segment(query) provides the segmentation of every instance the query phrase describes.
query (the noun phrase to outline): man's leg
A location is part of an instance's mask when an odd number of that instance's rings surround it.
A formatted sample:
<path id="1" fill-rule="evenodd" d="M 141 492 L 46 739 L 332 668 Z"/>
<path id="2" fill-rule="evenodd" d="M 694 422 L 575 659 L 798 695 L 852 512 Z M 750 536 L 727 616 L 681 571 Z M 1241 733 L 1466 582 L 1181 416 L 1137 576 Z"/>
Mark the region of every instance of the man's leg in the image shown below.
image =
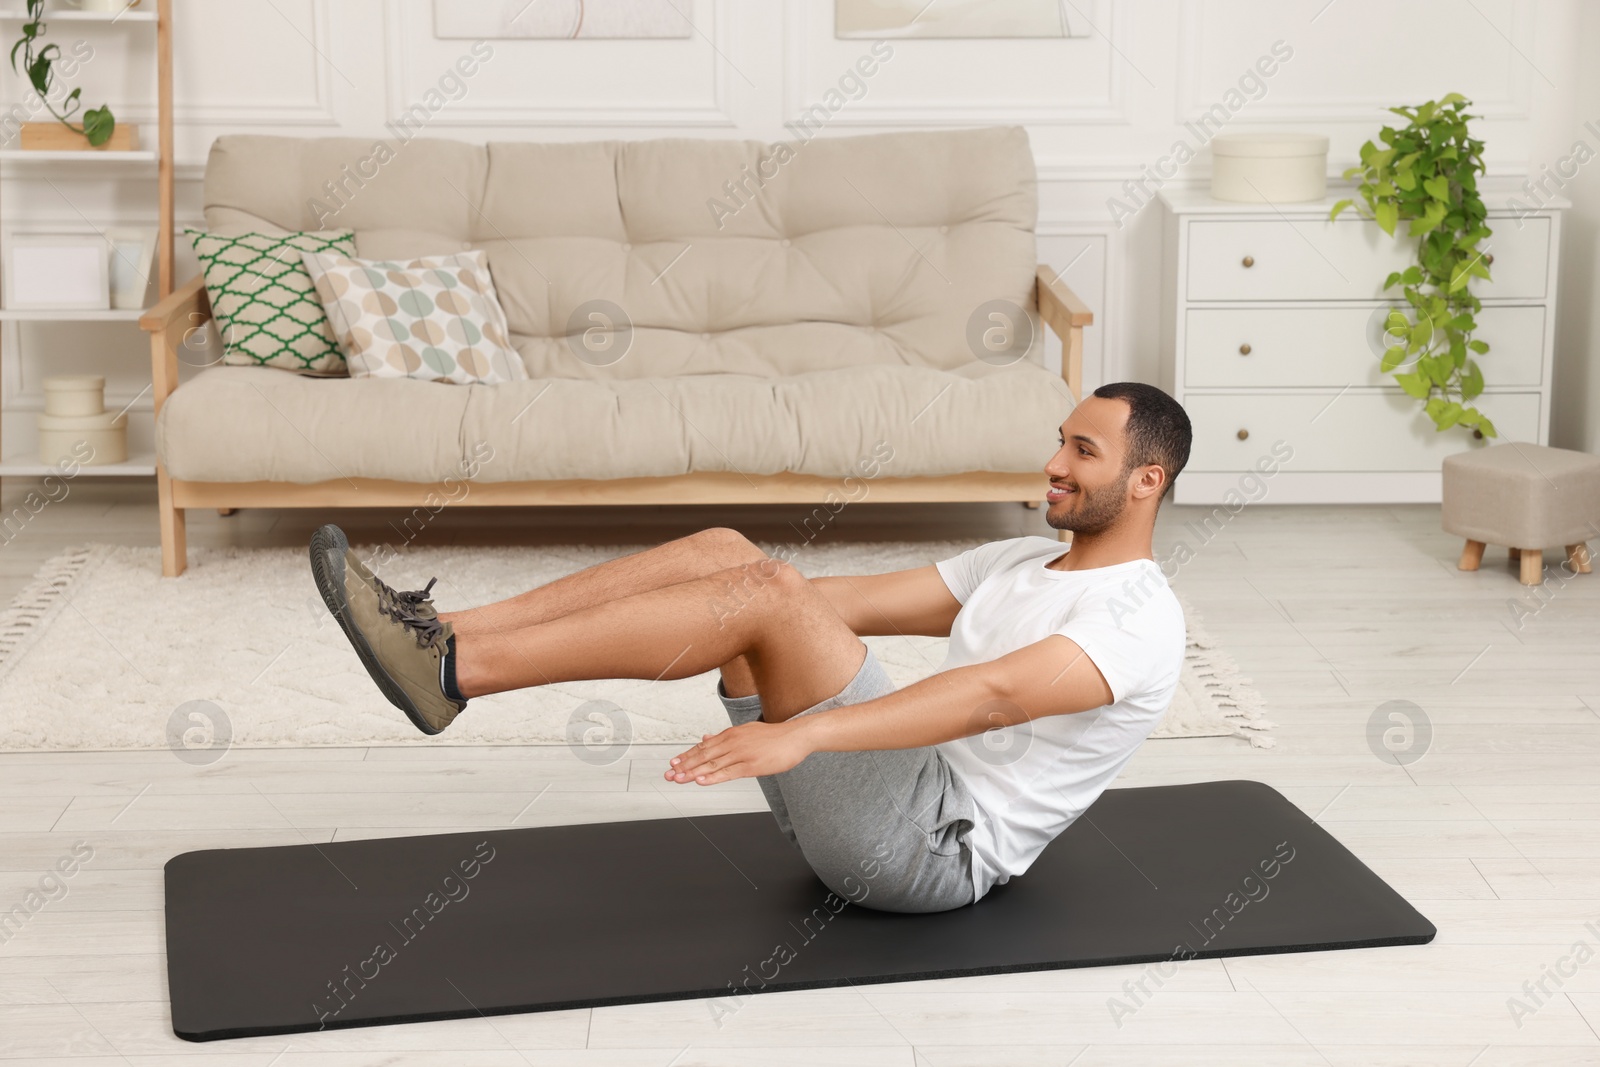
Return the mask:
<path id="1" fill-rule="evenodd" d="M 738 531 L 725 527 L 714 527 L 638 552 L 600 563 L 505 600 L 473 608 L 439 613 L 440 619 L 451 623 L 457 636 L 506 632 L 544 623 L 576 611 L 621 598 L 707 576 L 726 569 L 767 558 L 765 553 Z M 722 665 L 722 682 L 729 695 L 746 695 L 758 692 L 748 662 L 742 654 Z"/>
<path id="2" fill-rule="evenodd" d="M 457 634 L 514 630 L 546 622 L 574 611 L 627 596 L 702 577 L 743 563 L 758 562 L 767 555 L 736 530 L 717 526 L 644 550 L 597 564 L 505 600 L 468 609 L 438 613 L 441 620 L 451 622 Z"/>
<path id="3" fill-rule="evenodd" d="M 768 558 L 691 580 L 625 596 L 520 629 L 456 634 L 455 683 L 465 697 L 567 681 L 607 678 L 678 679 L 697 676 L 744 656 L 769 721 L 781 721 L 838 693 L 857 675 L 867 649 L 820 592 L 790 565 Z"/>

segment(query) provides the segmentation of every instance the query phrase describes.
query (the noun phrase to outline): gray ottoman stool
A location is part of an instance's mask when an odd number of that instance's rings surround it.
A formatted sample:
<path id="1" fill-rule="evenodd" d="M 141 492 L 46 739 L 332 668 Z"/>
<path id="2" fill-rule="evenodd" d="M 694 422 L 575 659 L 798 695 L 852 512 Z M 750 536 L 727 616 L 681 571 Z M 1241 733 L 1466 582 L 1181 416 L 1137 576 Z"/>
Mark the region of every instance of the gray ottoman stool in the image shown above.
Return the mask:
<path id="1" fill-rule="evenodd" d="M 1562 545 L 1573 573 L 1589 573 L 1592 567 L 1586 541 L 1600 535 L 1600 455 L 1521 442 L 1510 442 L 1445 456 L 1442 465 L 1442 530 L 1467 539 L 1457 567 L 1463 570 L 1477 570 L 1486 544 L 1507 546 L 1513 559 L 1520 555 L 1520 581 L 1534 586 L 1543 582 L 1543 549 Z"/>

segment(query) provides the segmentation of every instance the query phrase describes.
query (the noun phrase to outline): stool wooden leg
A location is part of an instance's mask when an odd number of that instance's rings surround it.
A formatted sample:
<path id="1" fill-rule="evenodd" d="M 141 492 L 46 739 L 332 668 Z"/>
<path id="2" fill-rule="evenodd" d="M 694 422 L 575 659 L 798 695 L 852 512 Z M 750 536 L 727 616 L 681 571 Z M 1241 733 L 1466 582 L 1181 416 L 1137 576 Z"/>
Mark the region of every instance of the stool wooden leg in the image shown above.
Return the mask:
<path id="1" fill-rule="evenodd" d="M 1523 585 L 1541 585 L 1543 565 L 1541 549 L 1520 549 L 1520 580 Z"/>
<path id="2" fill-rule="evenodd" d="M 1486 546 L 1484 542 L 1471 540 L 1467 540 L 1458 562 L 1458 569 L 1466 571 L 1474 571 L 1478 569 Z"/>
<path id="3" fill-rule="evenodd" d="M 1575 573 L 1590 573 L 1592 569 L 1592 561 L 1590 552 L 1586 543 L 1580 543 L 1566 546 L 1566 549 L 1570 567 Z"/>

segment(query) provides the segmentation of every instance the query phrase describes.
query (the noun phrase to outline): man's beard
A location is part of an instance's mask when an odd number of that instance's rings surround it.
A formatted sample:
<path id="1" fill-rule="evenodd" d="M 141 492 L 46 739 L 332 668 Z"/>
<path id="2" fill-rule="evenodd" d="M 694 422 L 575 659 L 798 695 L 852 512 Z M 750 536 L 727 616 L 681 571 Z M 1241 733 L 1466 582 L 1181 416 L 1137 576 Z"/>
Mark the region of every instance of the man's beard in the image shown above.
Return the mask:
<path id="1" fill-rule="evenodd" d="M 1126 482 L 1120 477 L 1097 490 L 1089 491 L 1079 484 L 1077 492 L 1057 503 L 1066 507 L 1060 516 L 1052 516 L 1047 510 L 1046 521 L 1051 527 L 1076 533 L 1098 533 L 1108 528 L 1119 519 L 1126 505 Z"/>

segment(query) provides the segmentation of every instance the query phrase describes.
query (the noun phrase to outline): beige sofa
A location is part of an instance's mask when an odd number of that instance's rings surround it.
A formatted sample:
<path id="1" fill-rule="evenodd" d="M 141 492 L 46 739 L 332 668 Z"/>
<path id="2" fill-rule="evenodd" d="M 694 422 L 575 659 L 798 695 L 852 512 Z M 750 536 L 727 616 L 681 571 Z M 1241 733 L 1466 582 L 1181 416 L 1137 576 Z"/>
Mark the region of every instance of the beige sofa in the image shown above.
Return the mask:
<path id="1" fill-rule="evenodd" d="M 197 276 L 141 318 L 152 342 L 164 573 L 176 576 L 185 568 L 184 510 L 194 508 L 371 506 L 414 509 L 445 498 L 469 505 L 523 505 L 889 501 L 1041 501 L 1058 426 L 1081 394 L 1082 328 L 1093 316 L 1052 271 L 1035 264 L 1036 173 L 1025 130 L 1016 127 L 816 139 L 780 153 L 758 142 L 674 139 L 622 142 L 476 144 L 418 137 L 381 158 L 368 139 L 225 135 L 212 145 L 203 188 L 207 230 L 226 233 L 353 228 L 360 257 L 389 259 L 483 248 L 530 380 L 490 386 L 306 377 L 275 369 L 212 365 L 194 372 L 181 346 L 210 315 L 204 284 Z M 602 359 L 568 342 L 596 299 L 622 309 L 631 328 Z M 1042 319 L 1064 339 L 1062 374 L 1045 371 Z M 1008 307 L 1024 328 L 997 357 Z"/>

